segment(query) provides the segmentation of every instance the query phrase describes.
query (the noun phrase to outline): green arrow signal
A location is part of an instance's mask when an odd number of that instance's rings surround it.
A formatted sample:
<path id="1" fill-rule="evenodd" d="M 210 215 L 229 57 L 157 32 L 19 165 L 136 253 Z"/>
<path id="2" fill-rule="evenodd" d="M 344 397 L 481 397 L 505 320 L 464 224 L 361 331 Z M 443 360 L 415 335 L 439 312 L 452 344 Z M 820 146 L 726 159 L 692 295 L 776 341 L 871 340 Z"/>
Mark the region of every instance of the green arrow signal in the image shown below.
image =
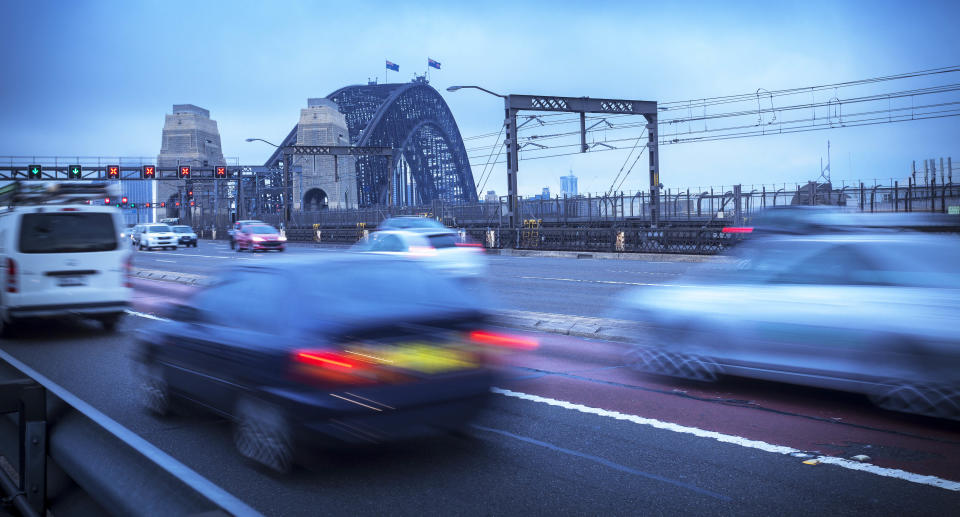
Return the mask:
<path id="1" fill-rule="evenodd" d="M 34 168 L 33 170 L 32 168 L 32 173 L 35 174 L 37 174 L 39 172 L 38 169 Z"/>

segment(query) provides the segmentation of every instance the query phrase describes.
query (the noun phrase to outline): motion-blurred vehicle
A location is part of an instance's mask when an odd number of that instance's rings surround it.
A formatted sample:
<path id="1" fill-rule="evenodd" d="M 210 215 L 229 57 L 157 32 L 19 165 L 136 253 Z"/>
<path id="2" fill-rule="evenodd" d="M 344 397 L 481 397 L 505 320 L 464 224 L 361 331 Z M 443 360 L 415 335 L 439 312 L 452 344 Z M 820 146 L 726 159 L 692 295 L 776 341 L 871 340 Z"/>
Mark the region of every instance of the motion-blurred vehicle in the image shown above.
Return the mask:
<path id="1" fill-rule="evenodd" d="M 645 322 L 650 343 L 643 343 L 631 353 L 631 364 L 640 371 L 706 381 L 725 374 L 862 393 L 882 408 L 960 420 L 960 261 L 960 239 L 953 236 L 872 229 L 860 232 L 846 231 L 793 235 L 774 235 L 745 242 L 727 261 L 705 265 L 668 287 L 643 287 L 624 297 L 617 317 Z"/>
<path id="2" fill-rule="evenodd" d="M 378 230 L 397 230 L 420 231 L 434 231 L 451 230 L 439 222 L 433 219 L 417 216 L 395 216 L 385 220 L 378 225 Z"/>
<path id="3" fill-rule="evenodd" d="M 285 251 L 286 238 L 274 227 L 264 224 L 248 224 L 243 226 L 234 236 L 236 243 L 236 251 L 240 252 L 244 250 L 248 250 L 252 252 L 259 250 L 275 250 L 281 252 Z"/>
<path id="4" fill-rule="evenodd" d="M 438 230 L 427 231 L 393 230 L 383 230 L 371 233 L 366 240 L 360 242 L 353 247 L 354 251 L 368 253 L 398 256 L 419 261 L 426 267 L 446 275 L 461 278 L 474 278 L 483 276 L 488 268 L 481 243 L 462 241 L 458 233 L 442 227 Z"/>
<path id="5" fill-rule="evenodd" d="M 155 248 L 169 249 L 176 250 L 179 242 L 179 237 L 168 225 L 164 224 L 152 223 L 154 224 L 144 224 L 134 234 L 134 244 L 141 251 L 145 249 L 149 251 Z"/>
<path id="6" fill-rule="evenodd" d="M 111 195 L 111 189 L 107 185 L 92 183 L 70 184 L 32 184 L 25 182 L 15 182 L 0 189 L 0 205 L 10 207 L 0 214 L 0 273 L 3 289 L 0 299 L 0 333 L 9 333 L 22 318 L 59 318 L 75 315 L 97 319 L 107 331 L 113 331 L 130 303 L 132 292 L 129 276 L 132 268 L 130 250 L 124 245 L 121 236 L 124 227 L 120 211 L 112 207 L 86 204 L 88 200 Z"/>
<path id="7" fill-rule="evenodd" d="M 196 248 L 198 243 L 198 236 L 190 226 L 182 225 L 172 226 L 172 231 L 178 235 L 178 244 L 185 247 L 192 247 Z"/>
<path id="8" fill-rule="evenodd" d="M 231 418 L 235 423 L 234 442 L 241 455 L 279 472 L 289 469 L 293 463 L 323 449 L 345 444 L 363 445 L 461 429 L 468 424 L 489 395 L 494 375 L 488 364 L 496 350 L 531 345 L 528 340 L 499 333 L 488 328 L 491 314 L 475 293 L 467 295 L 459 284 L 434 274 L 409 261 L 380 256 L 339 253 L 317 258 L 274 261 L 236 267 L 223 273 L 217 281 L 172 310 L 172 318 L 142 331 L 139 359 L 144 365 L 144 401 L 147 408 L 162 416 L 187 399 Z"/>
<path id="9" fill-rule="evenodd" d="M 234 224 L 228 232 L 229 239 L 230 243 L 230 248 L 235 249 L 236 242 L 235 235 L 241 230 L 244 225 L 250 224 L 265 225 L 266 223 L 262 221 L 258 220 L 238 220 Z"/>

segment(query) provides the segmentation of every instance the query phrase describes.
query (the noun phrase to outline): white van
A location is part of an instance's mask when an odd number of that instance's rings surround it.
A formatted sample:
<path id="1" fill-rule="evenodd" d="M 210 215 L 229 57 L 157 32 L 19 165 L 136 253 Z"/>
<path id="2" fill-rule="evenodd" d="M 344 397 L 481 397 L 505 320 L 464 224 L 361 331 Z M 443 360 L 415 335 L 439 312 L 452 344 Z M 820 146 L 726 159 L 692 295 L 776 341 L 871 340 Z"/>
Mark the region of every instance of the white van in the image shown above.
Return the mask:
<path id="1" fill-rule="evenodd" d="M 77 315 L 98 320 L 107 331 L 112 331 L 129 306 L 132 295 L 132 286 L 130 282 L 132 253 L 121 237 L 124 227 L 119 210 L 110 206 L 94 205 L 93 200 L 111 194 L 104 184 L 63 184 L 31 185 L 24 182 L 0 187 L 0 333 L 7 333 L 22 318 L 45 318 Z"/>

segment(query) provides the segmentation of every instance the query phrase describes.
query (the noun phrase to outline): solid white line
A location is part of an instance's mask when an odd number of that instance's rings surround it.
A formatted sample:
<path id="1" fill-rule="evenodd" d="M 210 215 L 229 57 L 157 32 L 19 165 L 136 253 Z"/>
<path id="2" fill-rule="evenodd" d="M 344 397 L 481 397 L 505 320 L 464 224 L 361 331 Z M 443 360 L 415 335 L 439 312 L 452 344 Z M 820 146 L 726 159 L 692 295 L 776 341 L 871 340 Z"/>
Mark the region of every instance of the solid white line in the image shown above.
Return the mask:
<path id="1" fill-rule="evenodd" d="M 135 311 L 129 309 L 124 312 L 131 315 L 157 321 L 170 321 L 169 319 L 149 314 Z"/>
<path id="2" fill-rule="evenodd" d="M 161 259 L 155 259 L 156 261 L 161 262 L 171 263 L 175 263 L 177 262 L 173 260 Z"/>
<path id="3" fill-rule="evenodd" d="M 616 281 L 594 280 L 562 278 L 546 277 L 524 276 L 520 276 L 516 278 L 525 279 L 545 280 L 584 283 L 611 284 L 617 285 L 650 286 L 681 287 L 676 284 L 656 283 L 628 282 Z"/>
<path id="4" fill-rule="evenodd" d="M 804 451 L 789 447 L 772 444 L 765 442 L 672 423 L 583 405 L 500 388 L 491 388 L 492 392 L 506 396 L 565 408 L 585 413 L 603 416 L 649 426 L 659 429 L 692 435 L 703 438 L 709 438 L 717 441 L 784 455 L 801 455 Z M 821 456 L 814 458 L 821 463 L 834 465 L 849 469 L 954 491 L 960 491 L 960 483 L 929 475 L 921 475 L 898 469 L 887 468 L 837 457 Z"/>

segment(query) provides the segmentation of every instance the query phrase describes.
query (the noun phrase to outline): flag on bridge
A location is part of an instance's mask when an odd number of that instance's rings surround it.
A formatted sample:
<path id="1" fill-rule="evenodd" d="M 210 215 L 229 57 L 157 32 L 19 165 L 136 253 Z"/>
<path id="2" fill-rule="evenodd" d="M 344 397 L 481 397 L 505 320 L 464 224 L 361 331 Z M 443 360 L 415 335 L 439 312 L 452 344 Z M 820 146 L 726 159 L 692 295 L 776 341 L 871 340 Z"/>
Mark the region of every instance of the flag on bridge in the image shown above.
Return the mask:
<path id="1" fill-rule="evenodd" d="M 441 63 L 430 58 L 428 58 L 428 66 L 431 67 L 438 69 L 441 69 Z"/>
<path id="2" fill-rule="evenodd" d="M 386 63 L 386 69 L 399 72 L 399 65 L 387 60 Z"/>

